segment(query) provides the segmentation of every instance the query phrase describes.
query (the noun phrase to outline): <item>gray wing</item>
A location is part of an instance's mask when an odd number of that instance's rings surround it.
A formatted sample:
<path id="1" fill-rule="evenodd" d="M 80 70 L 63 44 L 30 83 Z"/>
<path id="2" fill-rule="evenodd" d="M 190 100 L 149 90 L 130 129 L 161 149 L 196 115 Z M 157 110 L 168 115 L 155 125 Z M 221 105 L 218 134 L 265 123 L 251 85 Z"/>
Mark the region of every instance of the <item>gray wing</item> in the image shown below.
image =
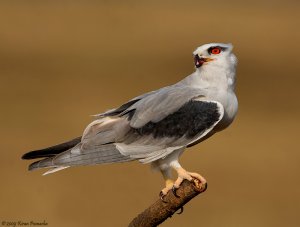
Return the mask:
<path id="1" fill-rule="evenodd" d="M 99 118 L 91 123 L 86 129 L 79 145 L 50 159 L 44 160 L 40 164 L 36 163 L 34 165 L 39 167 L 60 167 L 78 165 L 86 165 L 108 163 L 121 162 L 135 160 L 145 163 L 151 162 L 164 157 L 172 152 L 193 142 L 206 135 L 222 119 L 224 111 L 221 104 L 213 101 L 205 100 L 204 93 L 200 90 L 187 87 L 170 86 L 134 99 L 116 109 L 107 112 L 98 116 Z"/>
<path id="2" fill-rule="evenodd" d="M 101 118 L 103 117 L 122 116 L 126 115 L 131 112 L 130 122 L 130 126 L 137 128 L 142 126 L 151 121 L 153 122 L 157 122 L 161 120 L 170 114 L 177 110 L 190 100 L 201 96 L 205 96 L 206 92 L 198 89 L 200 88 L 193 88 L 186 86 L 180 86 L 174 85 L 165 87 L 156 91 L 152 91 L 137 97 L 133 99 L 117 108 L 94 116 Z"/>
<path id="3" fill-rule="evenodd" d="M 185 86 L 170 86 L 160 90 L 153 94 L 145 97 L 139 101 L 130 106 L 126 111 L 129 112 L 134 110 L 134 114 L 132 116 L 130 120 L 130 126 L 134 128 L 139 128 L 151 121 L 151 122 L 155 123 L 160 121 L 169 115 L 173 113 L 182 107 L 186 103 L 192 99 L 200 97 L 205 95 L 204 91 L 198 89 Z"/>
<path id="4" fill-rule="evenodd" d="M 175 150 L 186 146 L 204 136 L 222 119 L 224 111 L 223 107 L 220 103 L 213 101 L 205 100 L 204 94 L 201 90 L 188 87 L 178 87 L 172 86 L 152 93 L 139 99 L 134 99 L 111 112 L 106 112 L 103 117 L 91 123 L 84 132 L 82 142 L 82 152 L 89 152 L 102 145 L 112 143 L 116 146 L 115 149 L 125 157 L 147 163 L 162 158 L 166 156 Z"/>
<path id="5" fill-rule="evenodd" d="M 147 123 L 140 127 L 131 127 L 129 133 L 128 131 L 123 142 L 121 143 L 117 143 L 117 148 L 123 155 L 128 156 L 134 159 L 137 159 L 141 162 L 146 163 L 151 162 L 164 157 L 178 149 L 189 145 L 202 138 L 214 128 L 223 117 L 224 113 L 223 107 L 219 102 L 204 100 L 197 98 L 193 98 L 186 102 L 178 109 L 161 120 L 157 121 L 150 120 Z"/>

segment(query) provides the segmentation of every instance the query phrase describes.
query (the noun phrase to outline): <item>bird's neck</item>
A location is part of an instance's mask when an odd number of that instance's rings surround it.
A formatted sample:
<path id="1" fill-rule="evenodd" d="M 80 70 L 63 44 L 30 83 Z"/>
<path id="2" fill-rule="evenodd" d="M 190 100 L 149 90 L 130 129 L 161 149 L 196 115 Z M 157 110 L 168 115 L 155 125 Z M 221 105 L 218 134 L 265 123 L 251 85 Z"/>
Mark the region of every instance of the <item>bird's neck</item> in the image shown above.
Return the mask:
<path id="1" fill-rule="evenodd" d="M 235 69 L 223 67 L 215 66 L 203 66 L 203 67 L 196 69 L 196 71 L 187 77 L 182 80 L 181 83 L 194 87 L 198 87 L 202 89 L 212 88 L 220 90 L 229 90 L 234 91 L 235 85 Z"/>

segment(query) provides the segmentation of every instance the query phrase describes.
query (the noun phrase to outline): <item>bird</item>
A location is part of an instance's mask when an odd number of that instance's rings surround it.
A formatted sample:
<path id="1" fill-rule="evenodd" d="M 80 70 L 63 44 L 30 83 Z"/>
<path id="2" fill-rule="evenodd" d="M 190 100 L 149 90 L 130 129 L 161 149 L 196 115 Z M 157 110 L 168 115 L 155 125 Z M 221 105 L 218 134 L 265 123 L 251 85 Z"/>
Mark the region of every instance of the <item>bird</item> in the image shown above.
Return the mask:
<path id="1" fill-rule="evenodd" d="M 180 157 L 186 149 L 200 143 L 226 128 L 233 122 L 238 110 L 238 102 L 235 92 L 237 59 L 233 52 L 233 45 L 224 43 L 209 43 L 197 47 L 193 53 L 195 71 L 175 84 L 158 89 L 136 97 L 118 107 L 96 115 L 94 119 L 85 129 L 82 135 L 67 142 L 43 149 L 31 151 L 23 155 L 21 159 L 40 159 L 29 165 L 28 169 L 33 170 L 44 168 L 50 168 L 44 175 L 56 172 L 73 166 L 120 163 L 136 160 L 143 164 L 150 163 L 153 169 L 160 171 L 165 181 L 165 185 L 160 193 L 162 199 L 170 190 L 174 192 L 185 179 L 189 181 L 196 179 L 200 180 L 200 185 L 206 184 L 206 179 L 198 173 L 187 171 L 179 162 Z M 173 172 L 177 172 L 177 178 L 173 178 Z"/>

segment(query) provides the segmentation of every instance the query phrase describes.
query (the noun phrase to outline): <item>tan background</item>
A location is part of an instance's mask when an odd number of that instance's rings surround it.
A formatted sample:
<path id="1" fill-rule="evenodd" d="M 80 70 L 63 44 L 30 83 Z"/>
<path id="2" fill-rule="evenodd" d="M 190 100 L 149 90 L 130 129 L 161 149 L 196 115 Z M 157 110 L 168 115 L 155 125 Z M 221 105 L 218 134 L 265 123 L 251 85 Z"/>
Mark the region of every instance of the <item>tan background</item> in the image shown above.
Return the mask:
<path id="1" fill-rule="evenodd" d="M 151 172 L 148 166 L 135 163 L 73 168 L 45 177 L 41 176 L 42 171 L 26 172 L 29 162 L 21 161 L 20 157 L 24 152 L 58 143 L 81 134 L 87 124 L 93 119 L 88 116 L 119 105 L 136 95 L 174 83 L 193 71 L 192 51 L 201 44 L 212 42 L 232 42 L 239 60 L 237 93 L 240 105 L 237 119 L 230 128 L 207 141 L 187 151 L 180 160 L 185 168 L 202 173 L 209 182 L 209 190 L 188 204 L 183 214 L 167 221 L 161 226 L 216 226 L 233 227 L 300 226 L 299 215 L 300 210 L 299 119 L 300 108 L 299 79 L 300 66 L 299 61 L 299 1 L 230 1 L 197 1 L 110 1 L 0 1 L 0 43 L 1 165 L 0 221 L 46 221 L 50 227 L 61 226 L 125 226 L 139 212 L 155 200 L 163 184 L 160 174 Z"/>

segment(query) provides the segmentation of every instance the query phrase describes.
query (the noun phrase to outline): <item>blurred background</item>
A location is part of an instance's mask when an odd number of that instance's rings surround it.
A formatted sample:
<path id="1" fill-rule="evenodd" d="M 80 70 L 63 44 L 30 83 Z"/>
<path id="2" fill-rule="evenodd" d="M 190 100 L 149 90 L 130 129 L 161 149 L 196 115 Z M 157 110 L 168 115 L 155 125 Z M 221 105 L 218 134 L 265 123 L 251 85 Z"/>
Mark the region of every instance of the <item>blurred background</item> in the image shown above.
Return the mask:
<path id="1" fill-rule="evenodd" d="M 136 163 L 71 168 L 48 176 L 42 176 L 43 171 L 27 172 L 29 161 L 21 161 L 20 156 L 29 150 L 41 148 L 56 144 L 80 135 L 88 123 L 92 121 L 91 115 L 113 108 L 142 93 L 175 83 L 194 71 L 192 52 L 197 46 L 212 42 L 232 42 L 239 61 L 238 68 L 237 94 L 239 99 L 239 114 L 231 127 L 201 144 L 186 151 L 181 159 L 182 165 L 189 170 L 201 173 L 208 181 L 209 186 L 207 191 L 190 202 L 182 215 L 175 215 L 161 226 L 215 226 L 234 227 L 299 226 L 300 195 L 299 134 L 300 125 L 299 62 L 299 16 L 300 4 L 297 0 L 273 1 L 184 1 L 33 1 L 0 1 L 0 44 L 1 166 L 0 221 L 47 222 L 49 226 L 79 227 L 84 226 L 125 226 L 140 212 L 157 199 L 164 182 L 160 174 L 151 172 L 149 166 Z"/>

